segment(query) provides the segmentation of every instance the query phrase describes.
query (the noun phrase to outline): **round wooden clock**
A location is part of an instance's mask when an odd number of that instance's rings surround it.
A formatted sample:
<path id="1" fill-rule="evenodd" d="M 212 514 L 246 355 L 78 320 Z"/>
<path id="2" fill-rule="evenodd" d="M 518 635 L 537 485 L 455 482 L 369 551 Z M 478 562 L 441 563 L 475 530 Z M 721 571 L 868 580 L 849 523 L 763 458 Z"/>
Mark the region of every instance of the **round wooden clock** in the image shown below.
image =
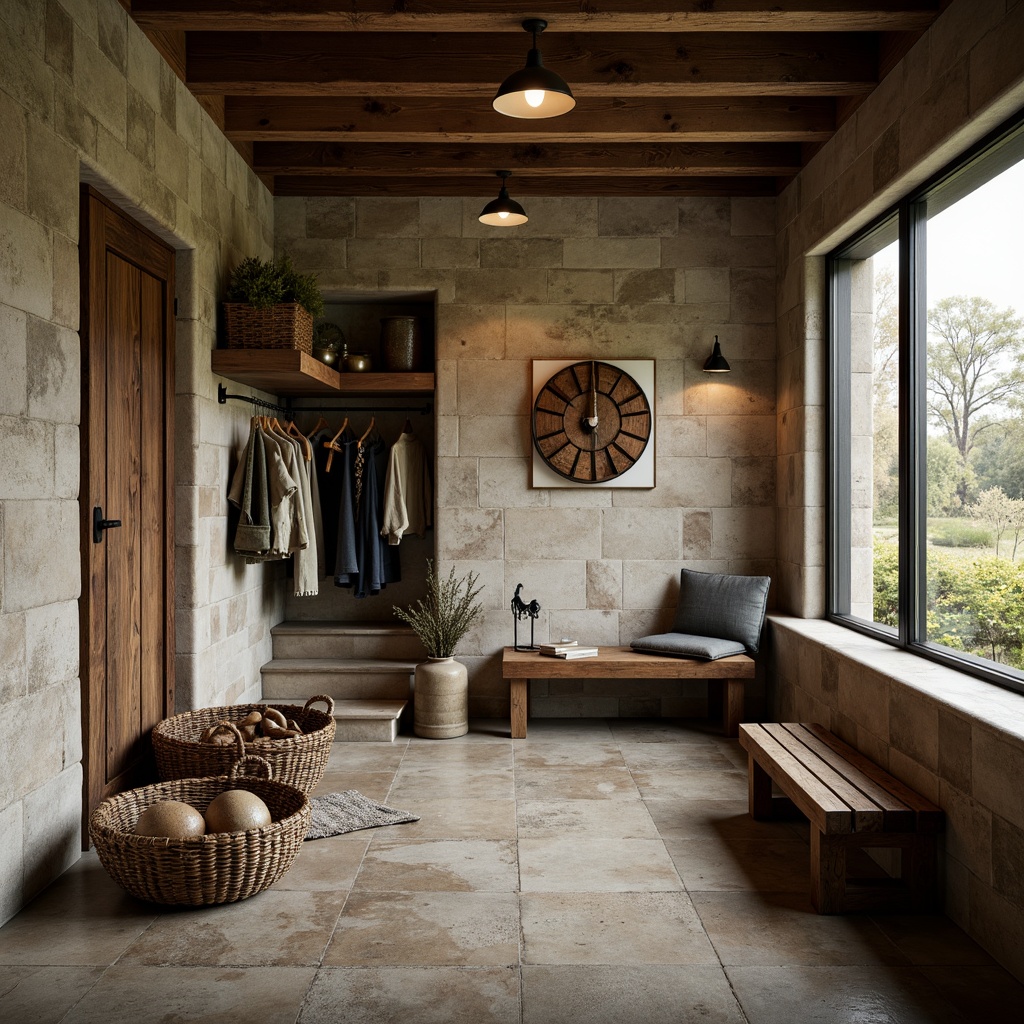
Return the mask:
<path id="1" fill-rule="evenodd" d="M 636 464 L 648 444 L 652 431 L 651 406 L 643 390 L 627 372 L 613 365 L 594 360 L 576 362 L 558 371 L 541 387 L 534 405 L 532 420 L 533 441 L 540 457 L 557 474 L 578 484 L 603 483 L 620 476 Z"/>

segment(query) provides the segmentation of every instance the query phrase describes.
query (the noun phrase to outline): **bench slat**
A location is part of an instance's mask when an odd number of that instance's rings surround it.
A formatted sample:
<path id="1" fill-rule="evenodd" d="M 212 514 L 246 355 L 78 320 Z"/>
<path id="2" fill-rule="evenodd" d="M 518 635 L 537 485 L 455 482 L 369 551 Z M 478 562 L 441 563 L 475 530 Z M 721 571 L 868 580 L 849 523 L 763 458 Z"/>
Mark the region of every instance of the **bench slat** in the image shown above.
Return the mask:
<path id="1" fill-rule="evenodd" d="M 890 832 L 915 831 L 915 810 L 894 795 L 891 791 L 821 739 L 805 725 L 788 723 L 783 726 L 796 738 L 826 761 L 839 773 L 880 807 L 884 813 L 882 830 Z M 861 756 L 863 762 L 874 764 Z"/>
<path id="2" fill-rule="evenodd" d="M 883 808 L 860 786 L 848 779 L 832 765 L 830 758 L 825 757 L 805 744 L 800 737 L 793 734 L 780 724 L 765 724 L 764 728 L 801 763 L 852 809 L 853 831 L 858 832 L 883 831 L 885 814 Z"/>
<path id="3" fill-rule="evenodd" d="M 827 834 L 843 834 L 852 832 L 852 810 L 770 734 L 761 725 L 741 724 L 739 728 L 740 745 L 768 772 L 783 791 L 820 832 Z"/>
<path id="4" fill-rule="evenodd" d="M 916 816 L 916 829 L 920 832 L 940 832 L 944 826 L 945 814 L 943 810 L 933 803 L 896 779 L 883 769 L 819 725 L 811 723 L 805 726 L 812 734 L 849 761 L 912 810 Z"/>

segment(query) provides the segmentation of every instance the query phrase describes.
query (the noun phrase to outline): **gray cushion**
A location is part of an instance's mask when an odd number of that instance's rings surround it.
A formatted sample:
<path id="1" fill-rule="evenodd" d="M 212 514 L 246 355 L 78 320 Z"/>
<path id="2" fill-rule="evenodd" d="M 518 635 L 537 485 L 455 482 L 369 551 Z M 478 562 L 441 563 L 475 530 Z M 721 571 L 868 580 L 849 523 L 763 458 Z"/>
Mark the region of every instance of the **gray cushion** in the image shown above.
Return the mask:
<path id="1" fill-rule="evenodd" d="M 764 620 L 770 581 L 768 576 L 745 576 L 698 572 L 682 568 L 680 579 L 680 592 L 672 630 L 679 633 L 732 640 L 741 643 L 749 652 L 756 653 L 759 647 L 760 634 Z"/>
<path id="2" fill-rule="evenodd" d="M 665 633 L 640 638 L 631 642 L 631 648 L 640 652 L 695 658 L 706 660 L 716 660 L 723 657 L 745 653 L 746 649 L 743 644 L 735 641 L 680 633 Z"/>

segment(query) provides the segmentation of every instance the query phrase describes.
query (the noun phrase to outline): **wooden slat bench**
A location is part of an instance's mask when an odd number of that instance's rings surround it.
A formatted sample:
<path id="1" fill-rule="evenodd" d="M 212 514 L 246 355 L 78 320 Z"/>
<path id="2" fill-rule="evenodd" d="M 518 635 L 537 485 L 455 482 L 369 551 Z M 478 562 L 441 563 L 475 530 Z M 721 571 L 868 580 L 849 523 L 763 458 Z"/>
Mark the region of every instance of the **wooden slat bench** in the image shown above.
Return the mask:
<path id="1" fill-rule="evenodd" d="M 944 826 L 944 812 L 818 724 L 746 724 L 739 725 L 739 742 L 748 754 L 749 810 L 754 819 L 771 818 L 775 802 L 788 798 L 810 821 L 811 899 L 818 913 L 825 914 L 874 908 L 928 910 L 937 905 L 936 838 Z M 847 852 L 870 847 L 900 850 L 900 879 L 858 880 L 847 877 Z M 786 797 L 772 796 L 773 780 Z"/>

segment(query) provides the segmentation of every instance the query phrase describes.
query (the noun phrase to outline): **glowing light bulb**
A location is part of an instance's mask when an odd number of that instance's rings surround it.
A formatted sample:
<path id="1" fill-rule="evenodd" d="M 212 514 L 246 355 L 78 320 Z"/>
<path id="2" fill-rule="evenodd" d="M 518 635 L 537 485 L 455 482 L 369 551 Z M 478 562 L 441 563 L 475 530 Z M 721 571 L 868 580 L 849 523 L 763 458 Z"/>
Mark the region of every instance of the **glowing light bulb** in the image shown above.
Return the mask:
<path id="1" fill-rule="evenodd" d="M 499 211 L 498 217 L 503 220 L 508 218 L 510 212 L 506 211 Z"/>
<path id="2" fill-rule="evenodd" d="M 539 107 L 543 103 L 545 96 L 545 91 L 537 89 L 530 89 L 525 91 L 525 98 L 526 102 L 530 107 L 535 108 Z"/>

